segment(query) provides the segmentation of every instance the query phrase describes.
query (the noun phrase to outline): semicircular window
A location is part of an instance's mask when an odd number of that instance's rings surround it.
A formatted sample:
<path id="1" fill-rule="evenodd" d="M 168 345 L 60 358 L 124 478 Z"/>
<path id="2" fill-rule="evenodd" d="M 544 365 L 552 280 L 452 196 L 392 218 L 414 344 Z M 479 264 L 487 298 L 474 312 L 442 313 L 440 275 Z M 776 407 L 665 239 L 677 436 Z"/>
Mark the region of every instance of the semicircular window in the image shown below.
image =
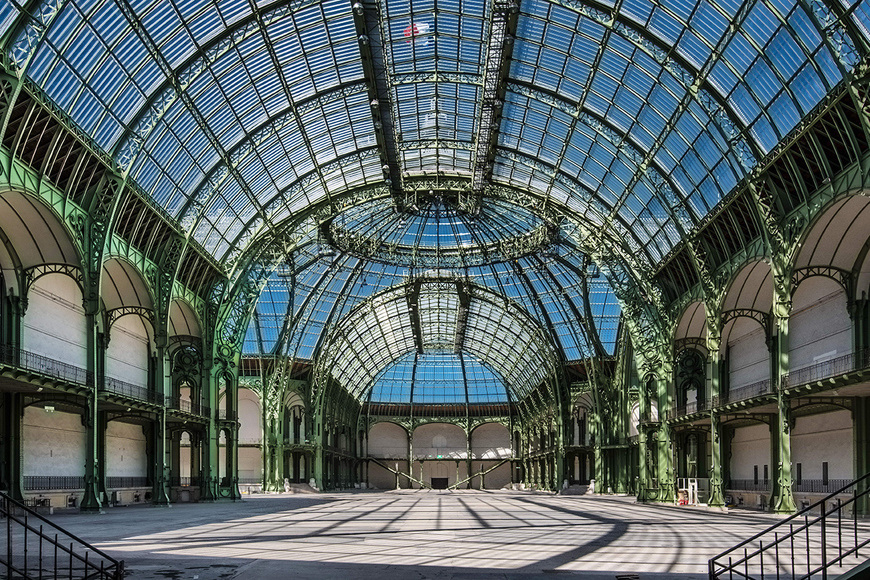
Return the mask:
<path id="1" fill-rule="evenodd" d="M 506 386 L 502 378 L 474 355 L 464 352 L 457 353 L 439 350 L 427 350 L 422 353 L 410 352 L 395 361 L 383 370 L 375 380 L 370 399 L 371 404 L 406 404 L 423 405 L 508 403 L 508 396 Z"/>

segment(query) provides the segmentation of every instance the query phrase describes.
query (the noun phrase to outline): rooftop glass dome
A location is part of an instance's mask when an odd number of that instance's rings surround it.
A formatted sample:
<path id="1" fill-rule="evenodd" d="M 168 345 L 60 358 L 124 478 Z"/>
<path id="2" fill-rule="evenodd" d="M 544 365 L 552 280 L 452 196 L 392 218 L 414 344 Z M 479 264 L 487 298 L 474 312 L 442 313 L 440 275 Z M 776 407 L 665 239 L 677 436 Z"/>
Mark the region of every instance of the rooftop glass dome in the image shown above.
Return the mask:
<path id="1" fill-rule="evenodd" d="M 358 256 L 412 268 L 465 267 L 515 259 L 525 255 L 546 250 L 555 242 L 558 229 L 527 209 L 503 200 L 486 198 L 475 215 L 464 211 L 452 197 L 432 193 L 423 195 L 410 206 L 400 210 L 389 200 L 375 200 L 359 204 L 337 215 L 325 229 L 328 240 L 339 249 Z"/>

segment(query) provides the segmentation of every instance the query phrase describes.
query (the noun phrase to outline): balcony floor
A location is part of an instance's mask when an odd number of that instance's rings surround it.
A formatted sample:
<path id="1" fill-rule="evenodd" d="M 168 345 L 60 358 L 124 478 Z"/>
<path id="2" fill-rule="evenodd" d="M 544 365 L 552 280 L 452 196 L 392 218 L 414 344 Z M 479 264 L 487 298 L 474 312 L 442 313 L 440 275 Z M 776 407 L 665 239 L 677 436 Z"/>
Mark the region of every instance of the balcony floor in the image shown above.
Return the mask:
<path id="1" fill-rule="evenodd" d="M 777 521 L 771 514 L 709 512 L 702 508 L 636 505 L 630 497 L 559 496 L 530 492 L 371 491 L 312 495 L 253 495 L 238 503 L 177 504 L 168 509 L 145 506 L 107 509 L 103 516 L 58 512 L 52 520 L 127 563 L 128 577 L 139 580 L 197 578 L 201 580 L 295 577 L 309 579 L 344 578 L 385 580 L 393 578 L 484 579 L 552 578 L 552 574 L 610 580 L 620 573 L 640 573 L 644 579 L 680 578 L 684 580 L 705 578 L 707 558 Z"/>

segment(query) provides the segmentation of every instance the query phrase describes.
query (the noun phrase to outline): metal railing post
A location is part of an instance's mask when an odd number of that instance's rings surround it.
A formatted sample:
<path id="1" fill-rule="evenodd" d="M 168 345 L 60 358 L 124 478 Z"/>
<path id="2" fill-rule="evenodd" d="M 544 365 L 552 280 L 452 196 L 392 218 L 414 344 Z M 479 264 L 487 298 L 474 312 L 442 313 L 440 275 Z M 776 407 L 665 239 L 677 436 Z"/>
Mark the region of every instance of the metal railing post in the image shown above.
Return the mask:
<path id="1" fill-rule="evenodd" d="M 820 533 L 821 541 L 822 579 L 827 580 L 827 560 L 826 537 L 826 514 L 825 501 L 822 499 L 821 506 L 821 529 Z"/>

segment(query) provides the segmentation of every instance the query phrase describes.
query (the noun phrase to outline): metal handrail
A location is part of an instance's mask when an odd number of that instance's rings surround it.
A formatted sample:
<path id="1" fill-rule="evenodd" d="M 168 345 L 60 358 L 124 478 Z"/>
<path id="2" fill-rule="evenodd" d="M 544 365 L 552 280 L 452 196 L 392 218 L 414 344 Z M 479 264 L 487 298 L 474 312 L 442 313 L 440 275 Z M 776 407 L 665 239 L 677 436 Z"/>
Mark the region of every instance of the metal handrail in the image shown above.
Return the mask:
<path id="1" fill-rule="evenodd" d="M 725 489 L 737 491 L 754 491 L 769 492 L 771 489 L 771 480 L 758 478 L 758 480 L 750 479 L 731 479 L 726 482 Z"/>
<path id="2" fill-rule="evenodd" d="M 0 562 L 6 570 L 6 577 L 11 578 L 13 572 L 24 578 L 42 577 L 44 570 L 53 571 L 53 576 L 57 578 L 61 572 L 71 578 L 75 571 L 84 572 L 84 578 L 99 580 L 123 580 L 125 573 L 124 561 L 116 560 L 73 534 L 51 522 L 23 504 L 0 490 L 0 513 L 6 520 L 6 543 L 5 558 L 0 558 Z M 17 530 L 21 531 L 21 543 L 13 542 L 13 533 Z M 30 541 L 38 544 L 35 556 L 30 556 L 31 548 Z M 84 556 L 78 554 L 74 548 L 75 542 L 84 549 Z M 99 557 L 99 564 L 90 559 L 91 552 Z M 58 541 L 61 536 L 72 541 L 67 548 L 66 542 Z M 43 544 L 48 544 L 53 550 L 43 550 Z M 31 524 L 32 518 L 38 522 Z M 13 529 L 13 523 L 18 525 Z"/>
<path id="3" fill-rule="evenodd" d="M 50 475 L 46 476 L 36 475 L 27 475 L 23 477 L 24 491 L 66 490 L 77 490 L 84 489 L 85 485 L 85 480 L 84 476 L 56 476 Z"/>
<path id="4" fill-rule="evenodd" d="M 184 399 L 178 396 L 167 396 L 165 399 L 165 406 L 170 409 L 176 409 L 187 413 L 206 417 L 210 415 L 210 408 L 204 404 Z"/>
<path id="5" fill-rule="evenodd" d="M 710 580 L 718 579 L 727 573 L 729 578 L 757 578 L 750 574 L 750 566 L 754 573 L 757 558 L 758 578 L 765 578 L 765 553 L 769 562 L 772 557 L 775 572 L 768 572 L 773 576 L 779 577 L 779 571 L 783 564 L 780 558 L 780 545 L 788 553 L 786 566 L 791 565 L 791 578 L 808 579 L 820 573 L 823 579 L 827 579 L 827 569 L 833 565 L 842 563 L 846 557 L 854 554 L 858 558 L 859 550 L 870 544 L 870 537 L 858 542 L 857 499 L 870 495 L 870 472 L 791 516 L 715 556 L 708 561 L 708 574 Z M 829 516 L 835 515 L 837 524 L 837 556 L 829 561 L 828 556 L 827 524 Z M 853 546 L 843 551 L 843 508 L 852 504 L 852 530 Z M 799 544 L 805 540 L 806 562 L 796 562 L 795 538 Z M 822 563 L 814 568 L 812 564 L 812 550 L 817 541 L 820 553 L 816 555 Z M 819 540 L 811 539 L 809 529 L 821 523 Z M 806 566 L 806 575 L 797 575 L 795 565 Z M 811 520 L 810 515 L 817 507 L 820 515 Z M 835 506 L 828 511 L 824 506 L 837 500 Z M 766 544 L 763 537 L 773 534 L 773 540 Z M 850 492 L 852 496 L 844 502 L 840 496 Z M 804 521 L 796 529 L 795 524 L 802 516 Z M 859 484 L 864 484 L 862 492 L 857 491 Z M 803 548 L 799 545 L 801 553 L 799 559 L 803 557 Z M 789 530 L 781 535 L 779 530 Z"/>
<path id="6" fill-rule="evenodd" d="M 773 394 L 775 390 L 769 378 L 731 389 L 727 392 L 713 397 L 713 406 L 715 407 L 756 397 L 769 394 Z"/>
<path id="7" fill-rule="evenodd" d="M 93 385 L 93 374 L 82 368 L 75 365 L 59 361 L 53 358 L 8 345 L 2 345 L 0 349 L 0 363 L 41 374 L 59 380 L 80 385 Z"/>
<path id="8" fill-rule="evenodd" d="M 780 383 L 780 388 L 785 390 L 798 386 L 804 385 L 870 367 L 870 349 L 864 349 L 859 351 L 845 354 L 839 357 L 817 363 L 797 369 L 792 370 L 787 374 L 782 376 Z"/>
<path id="9" fill-rule="evenodd" d="M 668 419 L 672 420 L 681 417 L 708 410 L 708 404 L 706 399 L 702 399 L 686 403 L 688 404 L 677 406 L 668 410 Z"/>
<path id="10" fill-rule="evenodd" d="M 145 487 L 149 486 L 148 478 L 143 476 L 106 476 L 106 487 L 109 489 Z"/>
<path id="11" fill-rule="evenodd" d="M 134 384 L 112 377 L 104 377 L 101 383 L 100 390 L 161 406 L 165 403 L 162 394 L 156 391 L 143 386 Z"/>

